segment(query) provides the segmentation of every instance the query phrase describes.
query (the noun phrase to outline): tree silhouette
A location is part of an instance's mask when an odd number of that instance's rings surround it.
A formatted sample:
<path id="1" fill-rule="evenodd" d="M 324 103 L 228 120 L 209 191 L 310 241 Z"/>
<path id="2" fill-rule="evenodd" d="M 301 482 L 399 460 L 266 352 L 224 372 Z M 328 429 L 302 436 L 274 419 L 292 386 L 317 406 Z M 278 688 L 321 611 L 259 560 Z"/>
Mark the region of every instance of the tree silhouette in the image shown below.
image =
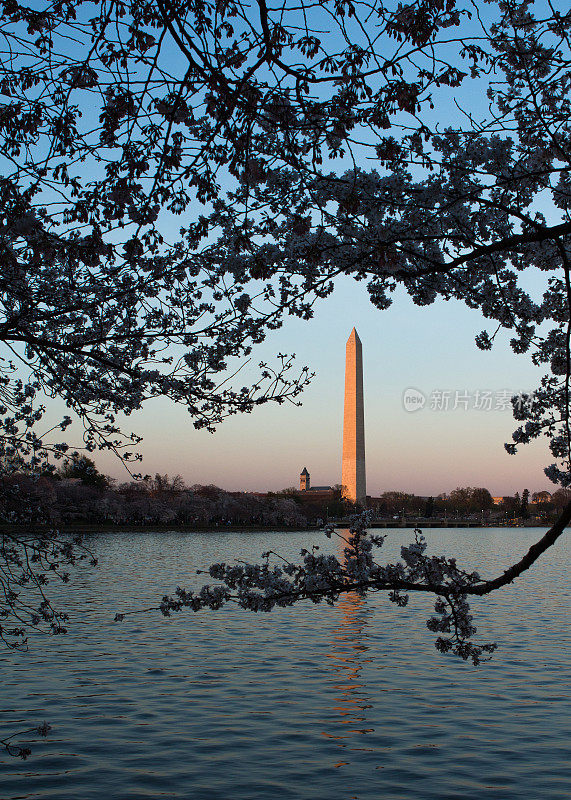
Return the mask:
<path id="1" fill-rule="evenodd" d="M 109 482 L 105 475 L 101 474 L 98 470 L 93 460 L 85 455 L 75 451 L 59 470 L 59 475 L 63 478 L 76 478 L 80 480 L 83 485 L 104 488 L 108 486 Z"/>
<path id="2" fill-rule="evenodd" d="M 0 128 L 3 175 L 0 181 L 0 339 L 3 349 L 0 380 L 0 454 L 4 467 L 38 469 L 70 449 L 65 434 L 73 415 L 81 419 L 85 449 L 113 449 L 127 461 L 136 460 L 137 435 L 120 429 L 118 414 L 131 415 L 151 397 L 165 396 L 186 406 L 195 425 L 213 430 L 228 414 L 247 412 L 268 401 L 295 400 L 310 378 L 306 369 L 294 375 L 291 358 L 283 354 L 242 385 L 236 374 L 257 345 L 289 315 L 309 319 L 317 302 L 331 293 L 340 274 L 366 281 L 372 303 L 382 311 L 400 285 L 419 306 L 453 298 L 481 311 L 491 324 L 475 342 L 488 350 L 502 327 L 512 332 L 511 347 L 547 370 L 535 393 L 511 399 L 518 426 L 507 451 L 547 433 L 554 462 L 545 471 L 554 483 L 571 485 L 570 373 L 571 291 L 569 256 L 571 227 L 570 12 L 517 0 L 487 3 L 485 16 L 451 1 L 420 0 L 412 4 L 335 0 L 245 4 L 239 1 L 123 0 L 114 3 L 56 0 L 29 7 L 16 0 L 0 0 L 2 46 Z M 387 588 L 398 603 L 398 582 L 438 593 L 439 579 L 418 584 L 415 569 L 432 569 L 417 541 L 403 565 L 385 577 L 362 576 L 363 588 Z M 466 593 L 491 591 L 501 583 L 463 578 L 449 560 L 439 568 L 455 613 Z M 60 397 L 70 410 L 48 436 L 41 430 L 46 398 Z M 547 540 L 544 536 L 523 567 L 513 565 L 512 580 L 557 538 L 570 513 L 567 505 Z M 0 554 L 16 566 L 25 556 L 21 540 L 12 534 Z M 545 277 L 543 296 L 531 295 L 522 279 L 531 271 Z M 438 103 L 451 108 L 452 96 L 460 109 L 445 128 L 433 112 Z M 486 84 L 488 110 L 471 110 L 468 98 Z M 325 598 L 359 581 L 352 571 L 341 582 L 321 590 Z M 462 650 L 466 627 L 455 645 Z"/>
<path id="3" fill-rule="evenodd" d="M 528 489 L 524 489 L 522 495 L 519 513 L 520 516 L 525 519 L 529 517 L 529 511 L 528 507 L 529 503 L 529 494 L 530 494 Z"/>

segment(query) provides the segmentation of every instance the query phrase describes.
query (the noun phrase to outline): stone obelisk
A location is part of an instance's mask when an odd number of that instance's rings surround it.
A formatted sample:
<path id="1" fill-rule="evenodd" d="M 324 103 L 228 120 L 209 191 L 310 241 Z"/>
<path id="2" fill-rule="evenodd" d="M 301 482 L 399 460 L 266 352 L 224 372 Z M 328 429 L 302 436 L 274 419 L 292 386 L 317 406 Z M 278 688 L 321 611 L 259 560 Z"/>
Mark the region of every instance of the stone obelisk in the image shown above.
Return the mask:
<path id="1" fill-rule="evenodd" d="M 357 331 L 353 328 L 346 345 L 345 384 L 342 471 L 343 496 L 351 502 L 364 505 L 366 500 L 365 456 L 364 423 L 363 380 L 362 347 Z"/>

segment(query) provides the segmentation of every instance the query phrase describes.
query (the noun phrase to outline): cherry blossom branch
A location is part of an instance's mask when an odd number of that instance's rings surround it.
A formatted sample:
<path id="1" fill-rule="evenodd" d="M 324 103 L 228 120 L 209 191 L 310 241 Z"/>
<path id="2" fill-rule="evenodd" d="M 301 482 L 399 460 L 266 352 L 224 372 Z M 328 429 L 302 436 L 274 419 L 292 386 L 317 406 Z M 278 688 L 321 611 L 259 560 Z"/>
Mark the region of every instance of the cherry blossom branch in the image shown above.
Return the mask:
<path id="1" fill-rule="evenodd" d="M 477 586 L 468 588 L 466 593 L 482 596 L 511 583 L 534 564 L 540 556 L 548 550 L 564 532 L 571 521 L 571 501 L 564 509 L 558 519 L 542 538 L 532 545 L 529 550 L 520 561 L 513 565 L 495 579 L 488 580 Z"/>
<path id="2" fill-rule="evenodd" d="M 373 549 L 381 547 L 385 537 L 366 532 L 369 513 L 354 517 L 341 561 L 334 555 L 320 554 L 318 546 L 301 551 L 303 562 L 296 564 L 278 555 L 280 564 L 270 563 L 273 550 L 263 554 L 264 562 L 256 564 L 241 561 L 232 565 L 221 563 L 211 565 L 206 573 L 219 581 L 219 585 L 206 585 L 197 591 L 178 588 L 174 596 L 164 596 L 159 608 L 164 617 L 188 608 L 196 612 L 205 609 L 218 610 L 230 602 L 253 612 L 268 612 L 277 607 L 287 607 L 304 600 L 334 604 L 344 592 L 355 592 L 363 596 L 369 592 L 387 591 L 389 600 L 402 608 L 408 603 L 408 595 L 411 591 L 436 595 L 435 615 L 427 620 L 427 628 L 439 634 L 434 645 L 439 651 L 452 653 L 477 664 L 497 647 L 493 643 L 474 643 L 473 636 L 477 631 L 472 622 L 468 600 L 469 595 L 484 596 L 512 582 L 531 566 L 561 535 L 571 519 L 570 502 L 555 524 L 520 560 L 494 579 L 482 580 L 477 572 L 468 573 L 457 566 L 456 559 L 426 555 L 426 543 L 419 529 L 415 533 L 415 542 L 401 549 L 402 562 L 381 565 L 373 559 Z M 130 613 L 143 613 L 135 611 L 116 614 L 115 621 L 121 621 Z M 326 536 L 338 535 L 330 525 L 325 527 Z"/>

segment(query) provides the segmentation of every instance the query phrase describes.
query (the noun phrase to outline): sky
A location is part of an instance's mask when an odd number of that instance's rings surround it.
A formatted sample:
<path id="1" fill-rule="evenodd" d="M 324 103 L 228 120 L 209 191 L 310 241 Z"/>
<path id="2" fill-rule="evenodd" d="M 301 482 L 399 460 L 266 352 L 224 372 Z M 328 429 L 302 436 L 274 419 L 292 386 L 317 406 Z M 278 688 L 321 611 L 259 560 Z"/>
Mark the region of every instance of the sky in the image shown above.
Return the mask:
<path id="1" fill-rule="evenodd" d="M 526 356 L 512 353 L 506 334 L 491 351 L 479 351 L 473 339 L 486 325 L 482 316 L 455 301 L 440 301 L 427 308 L 416 307 L 402 290 L 389 310 L 379 311 L 369 303 L 365 285 L 345 278 L 330 298 L 317 305 L 314 320 L 290 319 L 253 352 L 252 364 L 271 359 L 279 352 L 295 353 L 299 367 L 306 365 L 317 374 L 302 396 L 302 406 L 269 404 L 226 420 L 214 434 L 195 430 L 186 410 L 162 399 L 149 402 L 143 411 L 130 417 L 126 427 L 144 436 L 142 472 L 181 475 L 188 484 L 214 484 L 228 490 L 267 491 L 299 485 L 299 473 L 306 465 L 313 485 L 333 485 L 341 481 L 341 460 L 345 343 L 354 325 L 363 344 L 367 490 L 372 497 L 393 489 L 433 496 L 460 486 L 485 486 L 495 496 L 554 488 L 542 471 L 551 461 L 546 440 L 522 447 L 516 456 L 506 454 L 503 445 L 517 426 L 504 398 L 536 388 L 542 373 Z M 103 471 L 123 481 L 129 478 L 121 464 L 111 454 L 96 454 L 96 462 Z M 412 413 L 403 407 L 403 393 L 413 387 L 427 398 L 423 408 Z M 449 392 L 448 410 L 442 393 Z"/>
<path id="2" fill-rule="evenodd" d="M 374 497 L 390 489 L 432 496 L 462 486 L 485 486 L 494 495 L 553 488 L 542 469 L 552 461 L 545 440 L 524 446 L 516 456 L 508 456 L 503 446 L 516 426 L 505 398 L 536 387 L 543 372 L 532 366 L 529 356 L 512 354 L 506 333 L 490 353 L 477 350 L 473 339 L 486 325 L 480 314 L 455 301 L 439 301 L 427 308 L 416 307 L 401 289 L 387 311 L 378 311 L 369 302 L 365 284 L 341 279 L 331 297 L 316 304 L 314 319 L 307 321 L 291 318 L 253 351 L 252 360 L 238 379 L 243 386 L 249 373 L 255 379 L 255 365 L 261 360 L 271 361 L 278 352 L 295 353 L 300 367 L 306 365 L 317 374 L 302 396 L 302 406 L 270 404 L 224 421 L 215 434 L 195 430 L 188 412 L 164 399 L 149 401 L 143 411 L 126 419 L 124 427 L 144 436 L 142 473 L 180 474 L 188 484 L 214 484 L 229 490 L 264 491 L 299 485 L 299 472 L 306 466 L 314 486 L 340 483 L 345 343 L 355 325 L 363 344 L 367 480 L 367 492 Z M 428 121 L 440 120 L 445 126 L 461 116 L 455 101 L 476 115 L 486 116 L 487 103 L 485 85 L 476 81 L 459 90 L 442 89 L 435 111 L 426 113 Z M 98 468 L 121 481 L 130 477 L 115 455 L 95 454 Z M 403 407 L 403 394 L 413 388 L 425 398 L 425 407 L 412 413 Z M 432 407 L 441 392 L 448 392 L 449 409 Z M 492 407 L 488 410 L 473 407 L 487 397 Z M 179 229 L 181 218 L 166 223 Z M 53 413 L 66 412 L 56 406 Z"/>
<path id="3" fill-rule="evenodd" d="M 302 406 L 270 404 L 224 421 L 215 434 L 195 430 L 186 411 L 163 400 L 152 401 L 142 413 L 129 419 L 129 425 L 144 436 L 142 472 L 180 474 L 188 484 L 215 484 L 229 490 L 264 491 L 299 486 L 299 472 L 306 466 L 313 485 L 333 485 L 341 481 L 341 458 L 345 343 L 354 325 L 363 344 L 367 491 L 372 497 L 393 489 L 433 496 L 460 486 L 485 486 L 495 496 L 554 488 L 542 471 L 552 460 L 545 439 L 522 447 L 517 455 L 509 456 L 503 448 L 516 426 L 506 397 L 536 388 L 543 373 L 525 356 L 512 353 L 507 332 L 490 353 L 477 349 L 473 338 L 487 325 L 481 315 L 457 302 L 440 300 L 428 308 L 417 308 L 401 289 L 390 309 L 380 312 L 369 303 L 365 284 L 346 279 L 338 281 L 333 295 L 315 306 L 315 316 L 310 322 L 291 318 L 252 353 L 252 364 L 271 359 L 279 352 L 295 353 L 300 367 L 306 365 L 317 374 L 302 396 Z M 487 116 L 486 86 L 475 81 L 465 90 L 442 90 L 432 115 L 444 125 L 452 124 L 460 114 L 456 101 L 476 115 Z M 403 394 L 412 387 L 426 397 L 425 407 L 412 413 L 403 407 Z M 97 457 L 100 468 L 121 480 L 126 475 L 111 455 Z M 436 392 L 449 392 L 449 409 L 431 407 L 439 397 Z M 489 397 L 492 408 L 477 410 L 475 403 Z"/>

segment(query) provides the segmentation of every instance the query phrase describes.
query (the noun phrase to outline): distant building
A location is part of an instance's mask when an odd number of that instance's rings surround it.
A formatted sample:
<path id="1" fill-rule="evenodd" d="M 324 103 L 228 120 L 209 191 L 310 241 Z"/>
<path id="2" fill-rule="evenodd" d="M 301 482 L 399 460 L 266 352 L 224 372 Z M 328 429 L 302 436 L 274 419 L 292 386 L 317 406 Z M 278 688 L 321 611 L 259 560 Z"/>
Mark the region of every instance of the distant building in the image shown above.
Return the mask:
<path id="1" fill-rule="evenodd" d="M 494 505 L 499 505 L 503 503 L 504 499 L 503 495 L 498 497 L 492 497 L 492 498 Z"/>
<path id="2" fill-rule="evenodd" d="M 310 487 L 310 474 L 305 466 L 300 474 L 300 487 L 299 491 L 303 496 L 304 501 L 313 502 L 331 499 L 334 495 L 334 489 L 330 486 L 320 486 Z"/>

